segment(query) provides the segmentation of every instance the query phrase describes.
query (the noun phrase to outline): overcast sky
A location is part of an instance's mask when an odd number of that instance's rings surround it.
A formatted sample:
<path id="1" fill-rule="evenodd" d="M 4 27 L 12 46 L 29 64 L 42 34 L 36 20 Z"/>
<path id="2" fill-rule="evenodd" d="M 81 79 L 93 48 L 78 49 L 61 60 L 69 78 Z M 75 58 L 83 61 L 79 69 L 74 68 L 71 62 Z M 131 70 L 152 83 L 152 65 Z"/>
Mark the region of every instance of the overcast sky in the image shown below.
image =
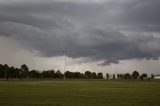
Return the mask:
<path id="1" fill-rule="evenodd" d="M 59 69 L 64 70 L 64 55 L 67 55 L 67 70 L 74 71 L 79 71 L 83 72 L 87 70 L 98 72 L 111 73 L 121 73 L 130 72 L 137 70 L 142 73 L 160 73 L 160 63 L 159 59 L 160 55 L 160 0 L 0 0 L 0 64 L 7 64 L 19 67 L 24 63 L 28 65 L 32 69 L 46 70 L 47 69 Z"/>

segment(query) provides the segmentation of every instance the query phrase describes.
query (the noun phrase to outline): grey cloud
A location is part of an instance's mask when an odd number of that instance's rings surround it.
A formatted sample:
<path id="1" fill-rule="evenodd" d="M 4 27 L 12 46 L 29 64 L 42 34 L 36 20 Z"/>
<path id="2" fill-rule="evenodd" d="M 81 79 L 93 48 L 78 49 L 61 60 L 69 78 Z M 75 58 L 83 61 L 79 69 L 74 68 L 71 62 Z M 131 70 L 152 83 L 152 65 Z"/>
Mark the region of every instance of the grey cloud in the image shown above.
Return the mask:
<path id="1" fill-rule="evenodd" d="M 41 1 L 41 0 L 28 1 L 24 0 L 25 1 L 9 2 L 5 2 L 0 4 L 0 21 L 11 21 L 20 23 L 27 24 L 38 27 L 45 28 L 52 27 L 57 25 L 56 20 L 54 20 L 54 17 L 69 17 L 75 19 L 75 20 L 84 23 L 82 22 L 86 22 L 89 24 L 111 24 L 114 26 L 118 26 L 116 25 L 123 26 L 121 25 L 126 26 L 124 30 L 129 28 L 132 30 L 156 31 L 160 32 L 159 31 L 159 27 L 160 21 L 159 9 L 160 1 L 158 0 L 150 1 L 152 0 L 125 0 L 115 1 L 107 0 L 107 2 L 98 3 L 94 2 L 87 2 L 85 3 L 69 1 L 62 1 L 60 2 L 52 0 Z"/>
<path id="2" fill-rule="evenodd" d="M 34 50 L 39 51 L 40 55 L 43 56 L 49 57 L 66 55 L 73 58 L 85 57 L 90 58 L 95 61 L 98 60 L 102 60 L 105 62 L 100 65 L 108 65 L 112 63 L 118 64 L 119 60 L 134 59 L 157 59 L 160 55 L 160 35 L 159 37 L 160 15 L 158 14 L 158 10 L 160 3 L 158 0 L 153 1 L 145 0 L 132 0 L 134 1 L 129 0 L 113 1 L 103 2 L 98 4 L 94 2 L 87 2 L 79 3 L 70 1 L 68 2 L 60 1 L 62 2 L 54 1 L 36 1 L 38 0 L 30 2 L 24 1 L 11 2 L 13 3 L 5 2 L 0 5 L 0 35 L 10 37 L 17 40 L 23 44 Z M 122 33 L 123 31 L 129 32 L 132 34 Z M 157 37 L 152 33 L 157 33 Z M 147 35 L 143 34 L 146 31 Z"/>
<path id="3" fill-rule="evenodd" d="M 34 27 L 29 26 L 21 24 L 11 23 L 7 22 L 7 23 L 0 24 L 0 29 L 2 29 L 1 34 L 6 35 L 15 39 L 17 39 L 22 43 L 29 46 L 34 49 L 40 52 L 41 55 L 49 57 L 56 56 L 60 56 L 65 54 L 70 57 L 74 58 L 85 57 L 89 57 L 93 59 L 94 60 L 102 60 L 106 61 L 100 65 L 103 65 L 113 63 L 117 64 L 119 60 L 132 59 L 136 59 L 134 58 L 140 59 L 145 58 L 149 59 L 154 58 L 154 59 L 159 57 L 159 51 L 160 53 L 159 44 L 158 46 L 160 40 L 149 36 L 138 36 L 135 38 L 129 38 L 117 31 L 111 30 L 113 29 L 107 28 L 105 29 L 100 27 L 96 27 L 88 28 L 86 27 L 83 29 L 75 31 L 76 29 L 73 28 L 75 32 L 69 32 L 66 28 L 67 33 L 65 33 L 57 32 L 55 35 L 50 33 L 46 31 L 43 31 Z M 83 35 L 82 35 L 78 33 L 83 33 Z M 7 27 L 10 26 L 9 28 Z"/>

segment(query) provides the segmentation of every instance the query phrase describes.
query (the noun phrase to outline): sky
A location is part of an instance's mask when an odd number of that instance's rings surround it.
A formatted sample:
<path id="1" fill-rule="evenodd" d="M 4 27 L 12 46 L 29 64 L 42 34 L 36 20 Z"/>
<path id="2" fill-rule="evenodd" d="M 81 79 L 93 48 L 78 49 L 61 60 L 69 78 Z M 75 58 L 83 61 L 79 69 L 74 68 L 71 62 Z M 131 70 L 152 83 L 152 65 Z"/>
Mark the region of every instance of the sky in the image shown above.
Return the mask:
<path id="1" fill-rule="evenodd" d="M 0 64 L 7 64 L 11 66 L 19 67 L 23 64 L 27 64 L 30 69 L 45 70 L 52 69 L 64 71 L 64 61 L 66 55 L 66 69 L 72 71 L 78 71 L 83 72 L 87 71 L 109 73 L 130 73 L 136 70 L 142 73 L 147 73 L 149 74 L 153 73 L 160 74 L 160 59 L 159 61 L 160 53 L 160 0 L 0 0 Z"/>

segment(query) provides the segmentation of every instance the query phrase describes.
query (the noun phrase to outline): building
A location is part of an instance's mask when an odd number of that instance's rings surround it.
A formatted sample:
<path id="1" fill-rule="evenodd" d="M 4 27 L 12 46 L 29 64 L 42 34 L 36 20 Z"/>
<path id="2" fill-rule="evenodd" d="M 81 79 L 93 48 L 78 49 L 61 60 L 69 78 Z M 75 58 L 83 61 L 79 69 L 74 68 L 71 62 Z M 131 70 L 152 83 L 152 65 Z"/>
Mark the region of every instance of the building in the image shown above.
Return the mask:
<path id="1" fill-rule="evenodd" d="M 160 75 L 154 75 L 154 79 L 160 79 Z"/>

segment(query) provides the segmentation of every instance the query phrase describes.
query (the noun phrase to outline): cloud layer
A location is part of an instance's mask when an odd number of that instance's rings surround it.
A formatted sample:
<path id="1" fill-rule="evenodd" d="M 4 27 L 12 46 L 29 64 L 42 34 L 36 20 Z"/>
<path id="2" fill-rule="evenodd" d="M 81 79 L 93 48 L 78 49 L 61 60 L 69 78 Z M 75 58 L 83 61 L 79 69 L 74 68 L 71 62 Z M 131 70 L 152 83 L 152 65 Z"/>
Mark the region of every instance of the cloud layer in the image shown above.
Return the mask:
<path id="1" fill-rule="evenodd" d="M 46 57 L 52 57 L 61 56 L 65 54 L 69 57 L 76 58 L 84 57 L 89 58 L 92 60 L 102 60 L 105 62 L 100 65 L 108 65 L 112 63 L 119 64 L 119 60 L 140 59 L 158 59 L 160 55 L 160 17 L 159 13 L 160 1 L 158 0 L 150 1 L 152 0 L 121 0 L 117 1 L 109 0 L 94 1 L 92 2 L 79 0 L 75 2 L 71 0 L 64 1 L 52 0 L 44 0 L 46 1 L 39 0 L 29 1 L 25 0 L 21 1 L 17 0 L 10 1 L 12 2 L 2 1 L 0 3 L 0 36 L 4 36 L 9 37 L 15 39 L 24 45 L 31 49 L 39 52 L 39 55 Z"/>

